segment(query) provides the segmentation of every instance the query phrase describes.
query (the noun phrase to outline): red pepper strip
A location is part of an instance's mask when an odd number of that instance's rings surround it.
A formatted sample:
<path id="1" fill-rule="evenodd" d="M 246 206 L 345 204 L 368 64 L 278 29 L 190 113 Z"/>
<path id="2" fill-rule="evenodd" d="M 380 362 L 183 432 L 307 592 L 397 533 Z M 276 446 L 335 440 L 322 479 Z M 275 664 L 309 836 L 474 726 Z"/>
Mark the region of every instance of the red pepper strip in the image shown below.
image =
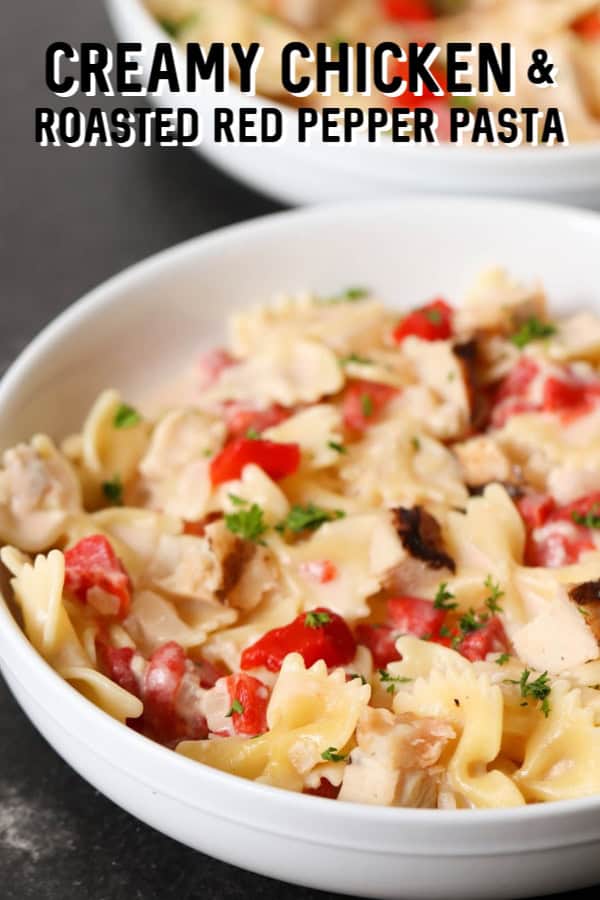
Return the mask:
<path id="1" fill-rule="evenodd" d="M 309 667 L 322 658 L 328 667 L 347 665 L 354 657 L 356 648 L 355 639 L 344 619 L 335 613 L 325 608 L 319 608 L 308 613 L 302 613 L 288 625 L 269 631 L 255 643 L 243 651 L 241 658 L 241 668 L 246 670 L 264 666 L 270 671 L 275 672 L 280 670 L 283 660 L 289 653 L 296 652 L 303 657 L 305 665 Z"/>
<path id="2" fill-rule="evenodd" d="M 477 630 L 469 633 L 464 637 L 458 647 L 459 652 L 472 662 L 484 660 L 489 653 L 496 652 L 503 653 L 508 651 L 509 645 L 501 620 L 497 616 L 493 616 L 488 622 Z"/>
<path id="3" fill-rule="evenodd" d="M 422 638 L 427 637 L 431 639 L 437 638 L 445 620 L 446 614 L 445 609 L 436 609 L 432 601 L 409 596 L 388 599 L 387 604 L 388 617 L 398 635 L 407 634 Z"/>
<path id="4" fill-rule="evenodd" d="M 300 449 L 297 444 L 278 443 L 262 440 L 253 440 L 241 438 L 230 442 L 212 461 L 210 467 L 210 474 L 212 485 L 217 485 L 240 477 L 244 468 L 248 464 L 253 463 L 260 467 L 272 480 L 279 480 L 294 473 L 299 467 L 301 458 Z"/>
<path id="5" fill-rule="evenodd" d="M 359 624 L 355 629 L 356 639 L 359 644 L 367 647 L 372 654 L 374 666 L 379 669 L 386 668 L 389 663 L 401 660 L 401 656 L 398 652 L 395 645 L 399 635 L 396 629 L 384 624 Z"/>

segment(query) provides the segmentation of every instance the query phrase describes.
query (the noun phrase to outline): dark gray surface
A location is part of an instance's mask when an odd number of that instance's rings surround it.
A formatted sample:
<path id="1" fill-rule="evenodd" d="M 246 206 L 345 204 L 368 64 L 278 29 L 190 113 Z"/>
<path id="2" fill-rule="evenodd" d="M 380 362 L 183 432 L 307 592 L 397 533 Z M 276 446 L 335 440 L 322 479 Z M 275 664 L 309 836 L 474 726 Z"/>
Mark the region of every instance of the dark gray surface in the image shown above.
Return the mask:
<path id="1" fill-rule="evenodd" d="M 0 292 L 2 311 L 0 334 L 0 371 L 4 368 L 45 323 L 84 292 L 113 273 L 155 251 L 202 232 L 274 210 L 276 205 L 229 180 L 188 152 L 142 151 L 39 150 L 33 143 L 32 109 L 48 101 L 43 82 L 43 51 L 50 40 L 105 40 L 110 32 L 100 5 L 79 0 L 24 0 L 3 6 L 0 63 L 1 130 L 0 135 Z M 92 789 L 61 761 L 31 726 L 0 681 L 0 896 L 5 900 L 159 900 L 197 898 L 204 900 L 237 900 L 241 898 L 305 900 L 327 896 L 284 885 L 239 871 L 182 847 L 132 819 Z"/>

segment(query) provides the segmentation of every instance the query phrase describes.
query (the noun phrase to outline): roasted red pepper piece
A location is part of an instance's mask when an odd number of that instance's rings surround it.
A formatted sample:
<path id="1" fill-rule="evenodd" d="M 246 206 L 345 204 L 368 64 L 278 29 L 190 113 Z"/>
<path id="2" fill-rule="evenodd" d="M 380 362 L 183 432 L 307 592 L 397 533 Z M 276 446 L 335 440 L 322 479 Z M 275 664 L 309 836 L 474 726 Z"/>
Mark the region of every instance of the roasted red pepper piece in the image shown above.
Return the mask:
<path id="1" fill-rule="evenodd" d="M 398 390 L 388 385 L 364 380 L 353 380 L 348 384 L 344 393 L 342 407 L 344 422 L 347 427 L 355 431 L 362 432 L 377 420 L 380 414 L 392 398 L 398 394 Z"/>
<path id="2" fill-rule="evenodd" d="M 274 404 L 266 409 L 255 409 L 244 406 L 238 403 L 226 403 L 223 413 L 227 426 L 229 439 L 248 437 L 248 432 L 260 434 L 267 429 L 275 426 L 286 420 L 292 414 L 292 410 L 286 408 L 278 404 Z"/>
<path id="3" fill-rule="evenodd" d="M 384 624 L 359 624 L 355 631 L 356 639 L 359 644 L 367 647 L 372 654 L 374 666 L 378 668 L 386 668 L 389 663 L 399 661 L 401 657 L 397 650 L 395 645 L 399 635 L 396 629 Z"/>
<path id="4" fill-rule="evenodd" d="M 461 654 L 472 662 L 484 660 L 489 653 L 496 652 L 501 654 L 509 650 L 509 643 L 501 621 L 497 616 L 493 616 L 487 622 L 478 629 L 467 634 L 459 644 L 458 649 Z"/>
<path id="5" fill-rule="evenodd" d="M 175 702 L 186 668 L 186 656 L 182 647 L 172 640 L 158 648 L 152 653 L 144 675 L 143 692 L 145 723 L 163 740 L 167 741 L 176 737 L 178 733 L 179 717 L 175 707 Z"/>
<path id="6" fill-rule="evenodd" d="M 596 41 L 600 41 L 600 11 L 592 11 L 577 20 L 573 26 L 573 30 L 581 37 L 587 40 Z"/>
<path id="7" fill-rule="evenodd" d="M 126 571 L 106 537 L 98 534 L 83 538 L 65 552 L 65 587 L 75 598 L 84 603 L 88 600 L 88 591 L 93 588 L 97 588 L 115 597 L 116 601 L 116 617 L 123 618 L 127 615 L 130 603 L 130 581 Z"/>
<path id="8" fill-rule="evenodd" d="M 407 336 L 415 336 L 423 340 L 430 341 L 447 340 L 453 335 L 453 308 L 442 299 L 436 299 L 430 303 L 410 313 L 402 319 L 393 332 L 393 338 L 398 343 L 402 342 Z"/>
<path id="9" fill-rule="evenodd" d="M 265 666 L 269 671 L 276 672 L 280 670 L 283 660 L 289 653 L 296 652 L 303 657 L 305 665 L 309 667 L 322 658 L 328 667 L 347 665 L 354 657 L 356 648 L 355 639 L 344 619 L 329 609 L 319 608 L 307 613 L 302 613 L 288 625 L 269 631 L 255 643 L 243 651 L 241 658 L 241 668 L 246 670 Z"/>
<path id="10" fill-rule="evenodd" d="M 257 464 L 272 480 L 279 480 L 294 473 L 299 467 L 301 458 L 300 447 L 296 444 L 278 443 L 262 440 L 254 440 L 242 438 L 231 441 L 212 461 L 210 467 L 210 476 L 213 485 L 217 485 L 240 477 L 245 466 L 250 463 Z"/>
<path id="11" fill-rule="evenodd" d="M 133 672 L 131 664 L 136 651 L 131 647 L 116 648 L 103 641 L 96 641 L 96 648 L 99 665 L 104 674 L 125 690 L 139 697 L 140 693 L 139 683 Z"/>
<path id="12" fill-rule="evenodd" d="M 387 603 L 388 618 L 398 635 L 409 634 L 420 638 L 427 637 L 431 639 L 437 638 L 445 620 L 446 614 L 445 609 L 436 609 L 432 601 L 415 597 L 403 596 L 389 599 Z"/>
<path id="13" fill-rule="evenodd" d="M 239 735 L 255 736 L 268 731 L 266 715 L 269 699 L 269 692 L 266 686 L 258 679 L 244 673 L 240 674 L 232 675 L 227 678 L 227 686 L 231 703 L 231 719 L 235 733 Z"/>
<path id="14" fill-rule="evenodd" d="M 336 799 L 340 791 L 340 786 L 335 786 L 327 779 L 321 777 L 319 787 L 314 789 L 310 788 L 304 788 L 303 793 L 309 795 L 322 797 L 330 799 Z"/>
<path id="15" fill-rule="evenodd" d="M 382 8 L 385 16 L 391 19 L 407 22 L 425 22 L 435 19 L 435 14 L 431 3 L 427 0 L 382 0 Z"/>

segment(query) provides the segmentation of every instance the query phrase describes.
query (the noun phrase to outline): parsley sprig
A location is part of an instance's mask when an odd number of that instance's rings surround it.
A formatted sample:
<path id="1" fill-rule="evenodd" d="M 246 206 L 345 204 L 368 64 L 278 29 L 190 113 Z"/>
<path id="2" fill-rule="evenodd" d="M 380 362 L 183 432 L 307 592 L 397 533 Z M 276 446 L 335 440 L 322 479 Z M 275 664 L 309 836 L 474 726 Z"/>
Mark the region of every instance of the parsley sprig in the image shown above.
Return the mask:
<path id="1" fill-rule="evenodd" d="M 395 676 L 385 669 L 379 669 L 378 671 L 382 684 L 386 684 L 386 692 L 393 695 L 396 689 L 396 685 L 410 682 L 414 679 L 402 676 Z"/>
<path id="2" fill-rule="evenodd" d="M 522 349 L 531 342 L 553 336 L 556 332 L 556 328 L 553 324 L 543 322 L 536 317 L 532 316 L 522 324 L 518 331 L 511 336 L 511 341 L 517 348 Z"/>
<path id="3" fill-rule="evenodd" d="M 242 703 L 241 703 L 239 699 L 235 698 L 232 702 L 230 709 L 226 715 L 226 717 L 231 717 L 234 713 L 239 715 L 244 713 L 244 707 Z"/>
<path id="4" fill-rule="evenodd" d="M 324 299 L 321 302 L 327 305 L 332 305 L 345 302 L 355 302 L 363 300 L 370 296 L 371 292 L 367 288 L 360 286 L 352 286 L 334 295 Z"/>
<path id="5" fill-rule="evenodd" d="M 306 627 L 314 629 L 319 628 L 331 622 L 331 616 L 326 612 L 310 611 L 305 615 L 304 623 Z"/>
<path id="6" fill-rule="evenodd" d="M 447 590 L 448 586 L 446 582 L 442 582 L 439 586 L 433 602 L 435 609 L 449 611 L 457 608 L 458 604 L 455 602 L 448 602 L 454 599 L 455 595 Z"/>
<path id="7" fill-rule="evenodd" d="M 581 526 L 591 529 L 600 529 L 600 511 L 598 503 L 594 503 L 586 514 L 575 511 L 571 512 L 571 517 L 574 523 Z"/>
<path id="8" fill-rule="evenodd" d="M 125 403 L 121 403 L 116 410 L 113 419 L 113 424 L 116 429 L 124 429 L 132 427 L 139 423 L 142 417 L 138 411 L 133 407 Z"/>
<path id="9" fill-rule="evenodd" d="M 347 758 L 348 754 L 343 753 L 339 752 L 336 747 L 330 747 L 321 753 L 321 758 L 326 761 L 331 762 L 339 762 L 343 761 Z"/>
<path id="10" fill-rule="evenodd" d="M 114 505 L 122 505 L 123 501 L 123 485 L 119 474 L 116 474 L 112 480 L 103 482 L 102 485 L 102 490 L 105 497 L 108 501 Z"/>
<path id="11" fill-rule="evenodd" d="M 290 531 L 297 534 L 307 530 L 315 530 L 327 522 L 333 521 L 344 517 L 345 513 L 341 510 L 328 510 L 316 506 L 311 503 L 305 506 L 294 505 L 284 520 L 275 527 L 279 532 Z"/>
<path id="12" fill-rule="evenodd" d="M 240 506 L 244 501 L 239 498 L 234 498 L 233 494 L 230 498 L 235 504 L 241 507 L 235 512 L 226 514 L 224 518 L 226 527 L 234 534 L 246 540 L 255 542 L 262 543 L 261 538 L 268 529 L 263 517 L 263 510 L 255 502 L 247 508 Z"/>
<path id="13" fill-rule="evenodd" d="M 490 591 L 490 595 L 485 600 L 485 604 L 492 614 L 503 612 L 503 608 L 498 603 L 499 599 L 504 596 L 504 592 L 500 587 L 499 583 L 494 581 L 492 575 L 489 573 L 484 582 L 485 587 Z"/>
<path id="14" fill-rule="evenodd" d="M 551 692 L 551 686 L 549 682 L 549 677 L 547 672 L 542 673 L 538 678 L 533 681 L 529 681 L 531 674 L 530 670 L 524 669 L 519 680 L 509 679 L 505 679 L 505 683 L 514 684 L 519 686 L 521 695 L 525 701 L 522 705 L 526 706 L 529 698 L 540 702 L 540 708 L 545 717 L 548 717 L 551 709 L 549 701 L 549 696 Z"/>

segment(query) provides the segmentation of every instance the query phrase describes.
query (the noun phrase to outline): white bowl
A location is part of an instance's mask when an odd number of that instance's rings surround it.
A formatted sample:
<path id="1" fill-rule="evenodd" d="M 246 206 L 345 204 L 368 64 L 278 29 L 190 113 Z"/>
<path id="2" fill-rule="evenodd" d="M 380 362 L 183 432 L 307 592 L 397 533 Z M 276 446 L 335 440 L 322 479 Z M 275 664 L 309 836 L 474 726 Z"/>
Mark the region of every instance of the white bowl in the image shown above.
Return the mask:
<path id="1" fill-rule="evenodd" d="M 507 201 L 410 198 L 401 203 L 314 209 L 281 214 L 218 232 L 167 251 L 119 275 L 67 311 L 39 335 L 8 372 L 0 386 L 0 422 L 4 447 L 41 430 L 59 438 L 77 426 L 97 391 L 111 384 L 136 403 L 163 378 L 191 358 L 199 347 L 221 341 L 225 316 L 235 307 L 254 303 L 282 290 L 319 289 L 327 296 L 350 284 L 368 284 L 390 304 L 407 307 L 441 293 L 454 300 L 476 272 L 492 262 L 506 265 L 518 276 L 543 277 L 558 308 L 600 307 L 600 218 L 587 213 Z M 585 886 L 600 880 L 600 797 L 498 811 L 434 811 L 367 807 L 293 794 L 239 779 L 176 755 L 110 719 L 57 676 L 30 646 L 4 603 L 0 603 L 0 665 L 8 684 L 33 723 L 71 766 L 111 799 L 157 829 L 205 853 L 258 872 L 305 885 L 369 897 L 462 898 L 520 897 Z"/>
<path id="2" fill-rule="evenodd" d="M 438 192 L 458 194 L 506 195 L 568 203 L 600 209 L 600 143 L 574 145 L 566 148 L 525 147 L 515 148 L 397 145 L 385 140 L 376 147 L 362 140 L 352 145 L 324 144 L 315 139 L 311 144 L 300 145 L 291 139 L 276 145 L 216 145 L 208 138 L 199 148 L 211 161 L 239 179 L 272 196 L 294 203 L 309 203 L 384 197 L 409 192 Z M 141 41 L 148 52 L 158 42 L 170 39 L 150 15 L 140 0 L 105 0 L 118 38 L 123 41 Z M 244 98 L 234 86 L 229 93 L 217 99 L 208 89 L 193 95 L 164 93 L 156 102 L 163 106 L 197 108 L 209 123 L 214 105 L 228 105 L 237 110 L 245 106 L 279 106 L 275 102 L 258 98 Z M 292 110 L 279 105 L 287 125 L 286 134 L 294 134 Z"/>

